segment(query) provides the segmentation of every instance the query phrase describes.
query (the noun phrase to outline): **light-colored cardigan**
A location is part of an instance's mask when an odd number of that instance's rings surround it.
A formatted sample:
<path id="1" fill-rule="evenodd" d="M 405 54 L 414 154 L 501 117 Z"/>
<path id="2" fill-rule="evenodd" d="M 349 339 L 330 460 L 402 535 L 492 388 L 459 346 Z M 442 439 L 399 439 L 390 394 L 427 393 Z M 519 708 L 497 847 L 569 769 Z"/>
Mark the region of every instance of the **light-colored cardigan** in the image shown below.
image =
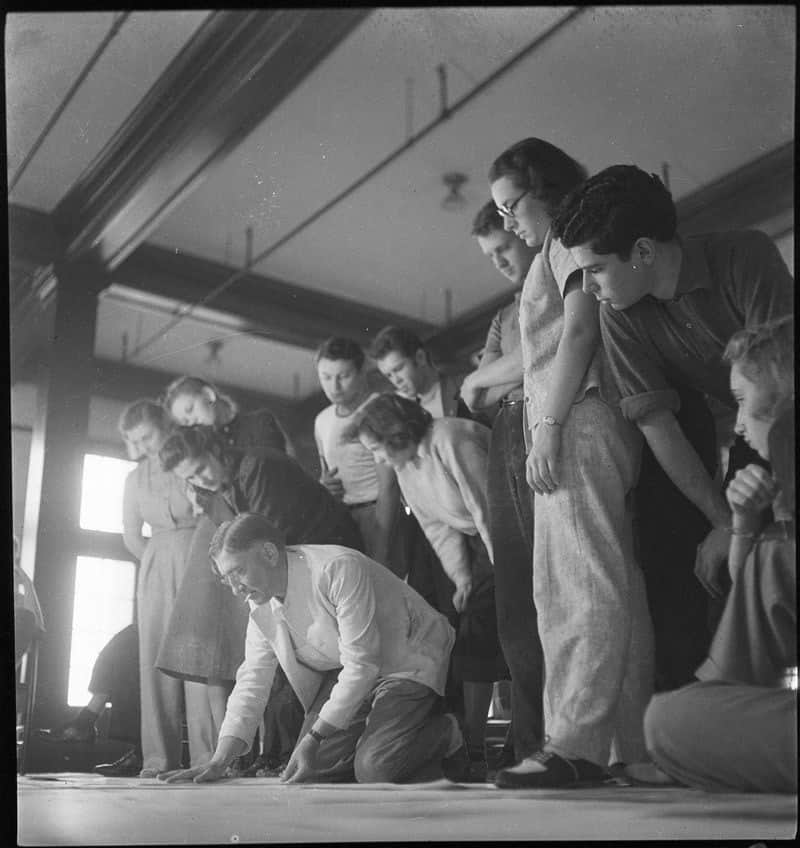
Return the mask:
<path id="1" fill-rule="evenodd" d="M 487 488 L 488 470 L 488 451 L 491 431 L 479 423 L 459 418 L 434 419 L 418 447 L 417 457 L 397 472 L 397 478 L 404 497 L 430 542 L 449 576 L 460 567 L 469 571 L 469 554 L 463 535 L 479 534 L 493 562 L 493 550 L 489 533 Z"/>

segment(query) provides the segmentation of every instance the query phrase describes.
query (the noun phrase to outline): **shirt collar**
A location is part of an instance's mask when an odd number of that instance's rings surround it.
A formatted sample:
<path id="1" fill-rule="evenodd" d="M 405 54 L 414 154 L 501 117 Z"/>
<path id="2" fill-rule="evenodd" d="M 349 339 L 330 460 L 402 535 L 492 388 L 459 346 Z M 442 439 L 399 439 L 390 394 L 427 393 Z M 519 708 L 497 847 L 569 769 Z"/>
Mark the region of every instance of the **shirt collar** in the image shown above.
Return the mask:
<path id="1" fill-rule="evenodd" d="M 694 238 L 682 239 L 678 238 L 681 249 L 681 263 L 677 285 L 673 299 L 677 299 L 688 292 L 700 289 L 711 289 L 713 285 L 704 246 L 704 240 Z"/>

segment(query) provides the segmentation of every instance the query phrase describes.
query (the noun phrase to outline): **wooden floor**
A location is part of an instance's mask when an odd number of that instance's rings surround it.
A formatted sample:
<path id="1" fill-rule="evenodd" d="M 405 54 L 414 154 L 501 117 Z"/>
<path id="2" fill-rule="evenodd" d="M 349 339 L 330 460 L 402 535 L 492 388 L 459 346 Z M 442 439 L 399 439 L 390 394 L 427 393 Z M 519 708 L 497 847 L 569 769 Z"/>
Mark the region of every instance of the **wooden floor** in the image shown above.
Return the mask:
<path id="1" fill-rule="evenodd" d="M 276 778 L 243 778 L 207 785 L 178 784 L 171 787 L 154 780 L 110 779 L 80 772 L 18 777 L 18 845 L 45 845 L 208 844 L 306 842 L 522 840 L 526 841 L 713 840 L 792 839 L 797 829 L 797 796 L 712 794 L 681 788 L 610 787 L 554 791 L 508 791 L 487 785 L 438 783 L 409 785 L 281 785 Z"/>

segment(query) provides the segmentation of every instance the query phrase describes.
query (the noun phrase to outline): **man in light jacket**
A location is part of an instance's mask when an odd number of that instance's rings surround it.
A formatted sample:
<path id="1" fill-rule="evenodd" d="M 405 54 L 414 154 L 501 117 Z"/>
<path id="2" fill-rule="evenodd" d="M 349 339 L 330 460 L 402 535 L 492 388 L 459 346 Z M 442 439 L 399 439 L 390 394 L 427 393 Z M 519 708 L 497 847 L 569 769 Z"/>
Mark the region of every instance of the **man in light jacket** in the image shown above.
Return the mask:
<path id="1" fill-rule="evenodd" d="M 217 528 L 209 553 L 219 577 L 251 606 L 244 661 L 238 672 L 214 755 L 206 766 L 166 773 L 159 779 L 203 782 L 222 778 L 229 763 L 249 749 L 279 664 L 307 712 L 297 744 L 281 779 L 288 783 L 307 781 L 408 782 L 441 778 L 443 761 L 463 750 L 463 738 L 454 717 L 443 712 L 441 704 L 454 633 L 447 620 L 384 566 L 349 548 L 331 545 L 286 546 L 282 533 L 262 515 L 244 513 Z"/>

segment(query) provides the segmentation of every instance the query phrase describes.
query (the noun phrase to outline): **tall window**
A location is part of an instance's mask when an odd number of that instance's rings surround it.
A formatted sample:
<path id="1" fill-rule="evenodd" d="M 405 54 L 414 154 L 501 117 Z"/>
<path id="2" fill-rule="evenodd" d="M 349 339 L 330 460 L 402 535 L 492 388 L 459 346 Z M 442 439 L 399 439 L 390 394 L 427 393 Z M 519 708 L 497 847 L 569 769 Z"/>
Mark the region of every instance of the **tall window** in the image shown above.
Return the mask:
<path id="1" fill-rule="evenodd" d="M 113 635 L 133 622 L 136 572 L 135 563 L 131 560 L 98 552 L 91 532 L 84 535 L 87 540 L 82 546 L 82 555 L 77 557 L 68 683 L 68 705 L 84 706 L 91 696 L 88 690 L 92 668 L 99 653 Z M 122 510 L 125 477 L 136 466 L 134 462 L 105 455 L 86 453 L 84 460 L 80 514 L 80 526 L 82 530 L 110 535 L 108 541 L 117 543 L 115 547 L 121 554 Z M 150 529 L 145 525 L 144 534 L 150 536 Z"/>
<path id="2" fill-rule="evenodd" d="M 113 635 L 133 621 L 136 570 L 133 562 L 80 556 L 77 558 L 68 689 L 68 705 L 73 706 L 84 706 L 90 698 L 89 685 L 92 668 L 99 653 Z"/>

